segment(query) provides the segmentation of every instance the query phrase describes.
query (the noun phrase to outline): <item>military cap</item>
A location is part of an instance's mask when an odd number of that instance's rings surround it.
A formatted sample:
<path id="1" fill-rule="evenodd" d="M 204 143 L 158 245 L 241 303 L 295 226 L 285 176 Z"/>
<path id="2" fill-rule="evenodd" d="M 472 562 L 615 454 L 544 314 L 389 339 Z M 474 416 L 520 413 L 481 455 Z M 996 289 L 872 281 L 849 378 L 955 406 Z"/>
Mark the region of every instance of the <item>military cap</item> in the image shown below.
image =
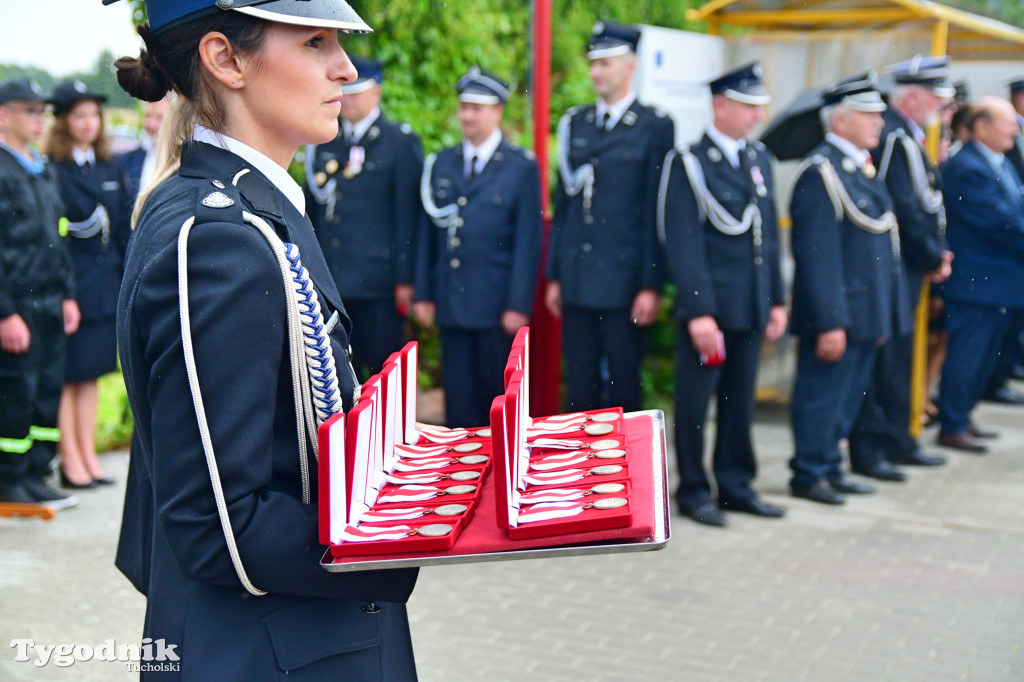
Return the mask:
<path id="1" fill-rule="evenodd" d="M 358 73 L 357 79 L 351 83 L 343 84 L 340 91 L 344 94 L 355 94 L 363 92 L 370 89 L 373 85 L 382 83 L 383 75 L 381 64 L 375 60 L 357 55 L 348 55 L 351 61 L 355 67 Z"/>
<path id="2" fill-rule="evenodd" d="M 1024 75 L 1012 79 L 1008 84 L 1010 91 L 1011 95 L 1015 94 L 1019 92 L 1024 91 Z"/>
<path id="3" fill-rule="evenodd" d="M 822 96 L 822 106 L 830 106 L 840 104 L 855 111 L 874 113 L 885 111 L 887 107 L 880 94 L 875 71 L 866 71 L 825 86 Z"/>
<path id="4" fill-rule="evenodd" d="M 958 103 L 967 103 L 970 99 L 970 94 L 968 84 L 964 79 L 953 84 L 953 86 L 955 93 L 953 97 L 954 101 Z M 1024 89 L 1024 82 L 1022 82 L 1022 89 Z"/>
<path id="5" fill-rule="evenodd" d="M 33 80 L 18 78 L 11 78 L 0 83 L 0 104 L 4 104 L 10 101 L 35 101 L 48 102 L 50 101 L 39 84 Z"/>
<path id="6" fill-rule="evenodd" d="M 955 91 L 950 82 L 949 70 L 950 56 L 932 57 L 925 57 L 918 55 L 911 59 L 886 67 L 885 72 L 893 77 L 896 85 L 919 85 L 930 89 L 936 96 L 945 98 L 954 97 Z"/>
<path id="7" fill-rule="evenodd" d="M 76 103 L 83 100 L 91 100 L 101 103 L 106 101 L 106 96 L 89 90 L 85 82 L 77 79 L 70 79 L 59 83 L 55 88 L 51 100 L 54 105 L 54 111 L 55 115 L 61 115 L 71 110 Z"/>
<path id="8" fill-rule="evenodd" d="M 490 105 L 505 104 L 510 97 L 510 85 L 494 74 L 483 69 L 478 66 L 474 66 L 459 80 L 456 87 L 460 102 L 465 102 Z"/>
<path id="9" fill-rule="evenodd" d="M 722 95 L 728 98 L 742 103 L 754 105 L 766 105 L 772 100 L 764 85 L 763 78 L 763 71 L 760 63 L 755 61 L 734 69 L 723 74 L 708 83 L 712 95 Z"/>
<path id="10" fill-rule="evenodd" d="M 587 57 L 592 60 L 635 53 L 641 36 L 641 31 L 630 26 L 610 22 L 598 21 L 594 25 L 589 43 Z"/>
<path id="11" fill-rule="evenodd" d="M 344 0 L 144 0 L 151 31 L 157 33 L 199 16 L 219 10 L 232 10 L 268 21 L 304 26 L 335 28 L 346 33 L 368 33 L 373 31 Z M 105 6 L 119 0 L 102 0 Z"/>

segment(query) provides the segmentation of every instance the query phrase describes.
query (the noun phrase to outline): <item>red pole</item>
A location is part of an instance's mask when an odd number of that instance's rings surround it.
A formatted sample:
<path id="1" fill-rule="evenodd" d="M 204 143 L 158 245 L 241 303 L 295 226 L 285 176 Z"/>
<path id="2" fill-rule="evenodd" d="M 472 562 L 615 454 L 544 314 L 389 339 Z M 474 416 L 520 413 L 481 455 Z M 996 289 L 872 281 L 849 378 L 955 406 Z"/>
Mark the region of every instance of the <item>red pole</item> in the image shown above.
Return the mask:
<path id="1" fill-rule="evenodd" d="M 544 217 L 544 236 L 542 244 L 541 267 L 538 277 L 538 288 L 531 325 L 531 415 L 544 416 L 561 412 L 561 321 L 549 313 L 544 304 L 544 292 L 547 284 L 544 274 L 551 226 L 549 164 L 550 111 L 551 56 L 552 48 L 552 0 L 533 0 L 533 44 L 532 93 L 534 144 L 540 175 L 542 209 Z"/>

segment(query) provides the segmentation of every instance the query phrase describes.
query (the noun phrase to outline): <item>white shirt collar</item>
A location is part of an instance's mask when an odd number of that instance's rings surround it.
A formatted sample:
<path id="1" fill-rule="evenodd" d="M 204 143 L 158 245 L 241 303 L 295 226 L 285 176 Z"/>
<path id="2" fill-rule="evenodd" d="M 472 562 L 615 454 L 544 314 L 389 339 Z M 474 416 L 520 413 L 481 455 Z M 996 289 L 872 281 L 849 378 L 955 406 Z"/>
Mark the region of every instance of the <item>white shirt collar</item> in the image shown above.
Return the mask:
<path id="1" fill-rule="evenodd" d="M 196 125 L 193 134 L 193 139 L 198 142 L 207 143 L 235 154 L 253 166 L 265 176 L 276 188 L 282 192 L 301 214 L 305 215 L 305 200 L 302 189 L 291 177 L 286 170 L 274 162 L 268 157 L 249 146 L 225 135 L 216 132 L 200 125 Z"/>
<path id="2" fill-rule="evenodd" d="M 477 159 L 476 173 L 481 172 L 496 151 L 502 140 L 502 134 L 499 127 L 478 147 L 474 147 L 468 140 L 463 139 L 463 153 L 466 165 L 470 162 L 475 155 Z"/>
<path id="3" fill-rule="evenodd" d="M 91 146 L 88 150 L 84 151 L 77 147 L 72 147 L 72 155 L 74 160 L 79 167 L 84 166 L 87 162 L 94 166 L 96 165 L 96 159 L 94 150 Z"/>
<path id="4" fill-rule="evenodd" d="M 720 149 L 735 169 L 739 167 L 739 155 L 745 148 L 745 140 L 741 139 L 737 140 L 721 132 L 713 125 L 709 125 L 707 129 L 707 133 L 709 137 Z"/>
<path id="5" fill-rule="evenodd" d="M 626 97 L 611 105 L 606 104 L 603 99 L 598 98 L 596 106 L 596 126 L 603 126 L 604 116 L 606 112 L 610 114 L 608 121 L 609 128 L 614 128 L 625 113 L 637 98 L 637 93 L 631 89 Z"/>
<path id="6" fill-rule="evenodd" d="M 860 167 L 864 165 L 871 158 L 869 152 L 859 148 L 849 141 L 829 131 L 824 138 L 849 157 Z"/>
<path id="7" fill-rule="evenodd" d="M 381 114 L 379 107 L 375 107 L 368 115 L 354 124 L 344 120 L 342 121 L 343 131 L 347 140 L 350 136 L 356 142 L 360 141 L 366 133 L 369 128 L 374 124 Z"/>

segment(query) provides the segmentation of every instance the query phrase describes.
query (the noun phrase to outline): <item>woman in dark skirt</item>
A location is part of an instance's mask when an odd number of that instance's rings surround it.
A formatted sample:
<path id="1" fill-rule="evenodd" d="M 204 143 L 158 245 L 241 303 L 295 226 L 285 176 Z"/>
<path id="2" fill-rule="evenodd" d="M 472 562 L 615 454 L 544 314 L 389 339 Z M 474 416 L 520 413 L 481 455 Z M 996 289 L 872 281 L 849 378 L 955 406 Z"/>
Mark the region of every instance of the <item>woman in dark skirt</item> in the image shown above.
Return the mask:
<path id="1" fill-rule="evenodd" d="M 122 235 L 130 230 L 130 209 L 122 165 L 112 159 L 105 134 L 102 107 L 105 97 L 93 92 L 79 79 L 59 83 L 54 92 L 55 121 L 47 139 L 46 152 L 55 165 L 65 207 L 65 244 L 71 256 L 77 285 L 78 301 L 83 318 L 78 332 L 69 337 L 66 370 L 58 421 L 61 434 L 59 448 L 62 484 L 68 488 L 88 488 L 114 482 L 105 476 L 95 453 L 95 437 L 98 401 L 98 377 L 116 370 L 115 312 L 123 268 Z"/>

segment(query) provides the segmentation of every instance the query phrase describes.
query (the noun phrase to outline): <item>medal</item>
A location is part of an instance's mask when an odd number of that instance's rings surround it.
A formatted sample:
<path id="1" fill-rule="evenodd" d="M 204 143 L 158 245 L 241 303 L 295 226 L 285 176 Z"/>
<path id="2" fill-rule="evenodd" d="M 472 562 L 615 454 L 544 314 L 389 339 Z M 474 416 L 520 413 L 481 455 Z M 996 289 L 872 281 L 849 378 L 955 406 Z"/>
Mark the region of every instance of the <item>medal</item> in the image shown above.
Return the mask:
<path id="1" fill-rule="evenodd" d="M 475 485 L 466 484 L 462 485 L 458 485 L 449 487 L 439 492 L 438 495 L 457 495 L 468 494 L 476 491 L 477 487 Z"/>
<path id="2" fill-rule="evenodd" d="M 410 536 L 419 534 L 424 537 L 443 537 L 451 533 L 453 526 L 446 524 L 431 524 L 417 528 L 408 535 Z"/>
<path id="3" fill-rule="evenodd" d="M 608 423 L 596 423 L 587 425 L 583 429 L 587 435 L 596 436 L 606 435 L 613 432 L 615 430 L 613 425 Z"/>
<path id="4" fill-rule="evenodd" d="M 485 438 L 490 438 L 492 434 L 491 428 L 483 428 L 476 431 L 474 435 L 478 437 Z"/>
<path id="5" fill-rule="evenodd" d="M 343 176 L 347 179 L 351 179 L 362 172 L 365 159 L 365 149 L 360 146 L 354 146 L 350 148 L 349 160 L 347 162 L 343 171 Z"/>
<path id="6" fill-rule="evenodd" d="M 586 494 L 595 494 L 599 495 L 610 494 L 621 492 L 625 489 L 625 485 L 620 483 L 604 483 L 593 486 Z"/>
<path id="7" fill-rule="evenodd" d="M 482 443 L 476 442 L 471 443 L 461 443 L 456 445 L 451 448 L 454 452 L 461 453 L 470 453 L 479 450 L 483 447 Z"/>
<path id="8" fill-rule="evenodd" d="M 318 172 L 314 174 L 314 181 L 317 187 L 322 187 L 326 184 L 327 180 L 327 174 L 323 172 Z"/>
<path id="9" fill-rule="evenodd" d="M 424 514 L 434 514 L 438 516 L 456 516 L 464 514 L 468 509 L 467 505 L 453 503 L 451 504 L 442 505 L 433 509 L 428 509 L 424 511 Z"/>
<path id="10" fill-rule="evenodd" d="M 590 449 L 595 450 L 607 450 L 620 447 L 619 441 L 615 439 L 603 439 L 589 444 Z"/>
<path id="11" fill-rule="evenodd" d="M 620 416 L 617 412 L 606 412 L 604 413 L 600 413 L 590 416 L 590 419 L 595 422 L 599 422 L 603 423 L 612 422 L 618 421 Z"/>
<path id="12" fill-rule="evenodd" d="M 628 501 L 624 498 L 604 498 L 596 500 L 588 505 L 591 508 L 602 510 L 607 510 L 619 508 L 627 505 Z"/>
<path id="13" fill-rule="evenodd" d="M 474 471 L 458 471 L 446 476 L 451 480 L 456 481 L 466 481 L 475 480 L 480 477 L 480 472 Z"/>
<path id="14" fill-rule="evenodd" d="M 485 455 L 470 455 L 468 456 L 461 457 L 456 460 L 459 464 L 470 465 L 482 464 L 488 461 L 489 457 Z"/>
<path id="15" fill-rule="evenodd" d="M 606 498 L 585 504 L 581 504 L 574 502 L 561 502 L 539 503 L 520 513 L 518 517 L 518 523 L 528 523 L 570 517 L 577 515 L 588 509 L 607 510 L 624 507 L 629 502 L 624 498 Z"/>
<path id="16" fill-rule="evenodd" d="M 334 174 L 338 171 L 339 167 L 339 162 L 335 159 L 329 159 L 325 164 L 324 168 L 327 174 Z"/>
<path id="17" fill-rule="evenodd" d="M 585 475 L 589 476 L 592 475 L 612 475 L 621 472 L 624 468 L 620 465 L 604 465 L 596 467 L 589 470 Z"/>
<path id="18" fill-rule="evenodd" d="M 877 171 L 874 165 L 869 161 L 862 166 L 862 171 L 866 177 L 870 179 L 875 177 Z"/>

